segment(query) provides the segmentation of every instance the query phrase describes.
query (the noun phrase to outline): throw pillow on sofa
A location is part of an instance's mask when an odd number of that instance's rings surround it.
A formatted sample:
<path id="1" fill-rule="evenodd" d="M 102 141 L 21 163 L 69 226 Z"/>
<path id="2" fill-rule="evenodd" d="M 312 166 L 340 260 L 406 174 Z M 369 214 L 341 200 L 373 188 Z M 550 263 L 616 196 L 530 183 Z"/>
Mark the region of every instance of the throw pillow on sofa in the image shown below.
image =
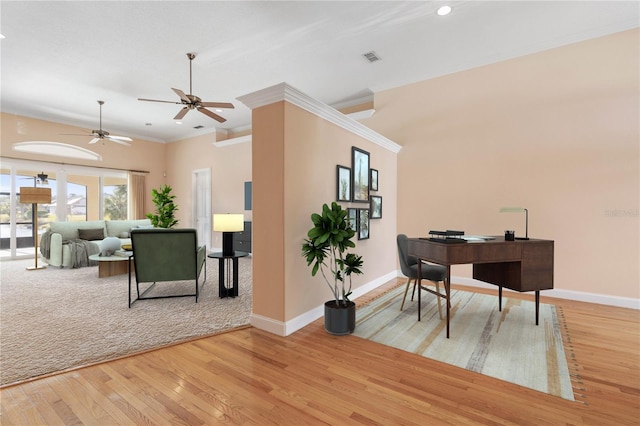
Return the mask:
<path id="1" fill-rule="evenodd" d="M 89 241 L 98 240 L 104 240 L 104 228 L 97 228 L 95 229 L 78 229 L 79 239 Z"/>

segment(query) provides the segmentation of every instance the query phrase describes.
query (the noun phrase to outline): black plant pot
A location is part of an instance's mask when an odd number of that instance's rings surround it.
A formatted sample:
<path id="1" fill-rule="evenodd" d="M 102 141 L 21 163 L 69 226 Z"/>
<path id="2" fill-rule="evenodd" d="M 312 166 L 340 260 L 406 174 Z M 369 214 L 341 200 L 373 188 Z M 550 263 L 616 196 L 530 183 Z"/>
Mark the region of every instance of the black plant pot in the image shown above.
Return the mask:
<path id="1" fill-rule="evenodd" d="M 345 335 L 353 333 L 356 325 L 356 307 L 355 303 L 351 301 L 344 304 L 337 304 L 335 300 L 332 300 L 325 303 L 324 307 L 325 328 L 327 332 L 333 335 Z"/>

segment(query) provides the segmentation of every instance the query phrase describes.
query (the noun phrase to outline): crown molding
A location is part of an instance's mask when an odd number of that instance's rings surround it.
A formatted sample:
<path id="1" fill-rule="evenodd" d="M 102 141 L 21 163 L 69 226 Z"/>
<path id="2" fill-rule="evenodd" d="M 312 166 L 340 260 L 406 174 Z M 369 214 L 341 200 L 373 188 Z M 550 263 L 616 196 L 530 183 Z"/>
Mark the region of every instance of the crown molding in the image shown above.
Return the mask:
<path id="1" fill-rule="evenodd" d="M 224 140 L 214 142 L 211 144 L 217 147 L 223 147 L 249 142 L 253 141 L 252 140 L 252 135 L 245 135 L 247 136 L 243 136 L 231 138 Z"/>
<path id="2" fill-rule="evenodd" d="M 399 153 L 401 146 L 367 127 L 326 104 L 311 97 L 284 82 L 246 95 L 236 98 L 252 110 L 267 105 L 282 101 L 285 101 L 297 106 L 317 116 L 335 124 L 384 148 L 394 153 Z"/>

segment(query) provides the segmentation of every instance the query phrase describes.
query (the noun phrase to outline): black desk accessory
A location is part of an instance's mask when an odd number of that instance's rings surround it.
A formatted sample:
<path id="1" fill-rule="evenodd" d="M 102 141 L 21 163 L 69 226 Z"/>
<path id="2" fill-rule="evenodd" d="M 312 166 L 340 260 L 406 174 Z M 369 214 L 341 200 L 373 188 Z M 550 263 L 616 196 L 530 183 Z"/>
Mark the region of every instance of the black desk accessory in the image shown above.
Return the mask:
<path id="1" fill-rule="evenodd" d="M 431 241 L 447 244 L 466 243 L 467 241 L 461 237 L 465 236 L 464 235 L 464 231 L 449 230 L 443 231 L 430 230 L 429 233 L 430 237 L 428 239 Z"/>

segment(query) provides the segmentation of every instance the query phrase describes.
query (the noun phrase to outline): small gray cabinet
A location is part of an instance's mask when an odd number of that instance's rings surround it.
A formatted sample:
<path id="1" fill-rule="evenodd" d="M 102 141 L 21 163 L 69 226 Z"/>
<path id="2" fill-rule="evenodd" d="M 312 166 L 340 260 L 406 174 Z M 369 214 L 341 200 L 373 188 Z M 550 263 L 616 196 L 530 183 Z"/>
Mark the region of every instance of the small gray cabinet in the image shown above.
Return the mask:
<path id="1" fill-rule="evenodd" d="M 242 251 L 250 253 L 252 252 L 252 221 L 244 221 L 244 231 L 240 232 L 235 232 L 233 235 L 233 246 L 235 251 Z"/>

